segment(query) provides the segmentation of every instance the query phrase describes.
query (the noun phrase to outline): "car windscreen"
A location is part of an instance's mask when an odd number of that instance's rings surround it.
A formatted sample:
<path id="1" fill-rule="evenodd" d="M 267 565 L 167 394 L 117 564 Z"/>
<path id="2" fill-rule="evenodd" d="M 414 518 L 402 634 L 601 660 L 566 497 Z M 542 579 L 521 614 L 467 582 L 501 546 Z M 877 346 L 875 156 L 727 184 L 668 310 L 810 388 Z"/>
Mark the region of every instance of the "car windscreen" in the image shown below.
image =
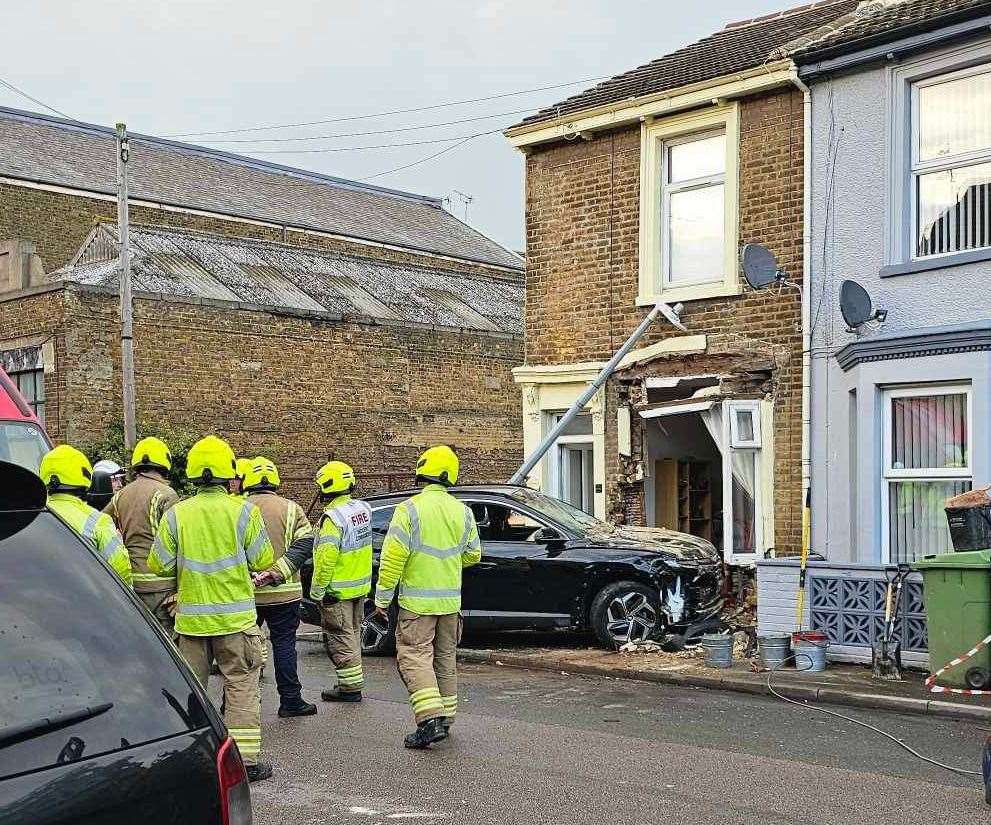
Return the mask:
<path id="1" fill-rule="evenodd" d="M 581 535 L 591 531 L 598 532 L 608 528 L 607 524 L 568 503 L 527 488 L 520 488 L 512 493 L 512 497 L 523 503 L 536 512 L 557 523 L 569 531 Z"/>
<path id="2" fill-rule="evenodd" d="M 7 461 L 19 465 L 37 473 L 40 467 L 41 460 L 50 448 L 48 443 L 42 433 L 36 425 L 22 422 L 0 420 L 0 461 Z"/>
<path id="3" fill-rule="evenodd" d="M 163 638 L 154 631 L 142 611 L 107 567 L 55 516 L 45 511 L 23 529 L 0 542 L 0 762 L 0 778 L 116 751 L 205 727 L 210 722 Z"/>

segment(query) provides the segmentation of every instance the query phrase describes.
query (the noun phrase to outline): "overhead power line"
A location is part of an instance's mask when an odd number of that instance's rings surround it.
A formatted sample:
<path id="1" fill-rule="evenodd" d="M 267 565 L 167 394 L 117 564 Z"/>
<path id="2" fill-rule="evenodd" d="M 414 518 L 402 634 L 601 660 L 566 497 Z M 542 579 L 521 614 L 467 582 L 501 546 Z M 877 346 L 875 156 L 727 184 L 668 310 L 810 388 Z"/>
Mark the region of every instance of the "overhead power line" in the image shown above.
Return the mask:
<path id="1" fill-rule="evenodd" d="M 0 78 L 0 85 L 8 89 L 18 95 L 66 119 L 73 120 L 72 117 L 39 99 L 31 95 L 2 78 Z"/>
<path id="2" fill-rule="evenodd" d="M 166 135 L 166 137 L 194 137 L 222 135 L 319 125 L 360 120 L 426 111 L 455 106 L 482 102 L 595 82 L 606 79 L 606 76 L 597 76 L 567 82 L 496 94 L 482 97 L 445 102 L 424 106 L 359 115 L 331 118 L 303 122 L 257 125 L 225 130 L 191 132 Z"/>
<path id="3" fill-rule="evenodd" d="M 214 141 L 203 141 L 205 145 L 217 146 L 224 145 L 264 143 L 286 143 L 328 139 L 391 134 L 429 129 L 474 122 L 508 116 L 523 114 L 534 111 L 530 108 L 441 122 L 387 129 L 345 133 L 339 133 L 316 135 L 301 137 L 234 139 Z"/>
<path id="4" fill-rule="evenodd" d="M 246 149 L 252 154 L 314 154 L 372 150 L 396 148 L 454 142 L 460 140 L 466 140 L 488 134 L 494 134 L 502 131 L 504 127 L 488 131 L 450 137 L 360 146 L 326 147 L 290 149 Z"/>
<path id="5" fill-rule="evenodd" d="M 488 132 L 469 136 L 459 142 L 440 151 L 415 161 L 390 169 L 386 170 L 367 176 L 356 179 L 362 181 L 370 180 L 391 174 L 423 164 L 450 152 L 479 137 L 485 134 L 490 134 L 493 132 Z"/>

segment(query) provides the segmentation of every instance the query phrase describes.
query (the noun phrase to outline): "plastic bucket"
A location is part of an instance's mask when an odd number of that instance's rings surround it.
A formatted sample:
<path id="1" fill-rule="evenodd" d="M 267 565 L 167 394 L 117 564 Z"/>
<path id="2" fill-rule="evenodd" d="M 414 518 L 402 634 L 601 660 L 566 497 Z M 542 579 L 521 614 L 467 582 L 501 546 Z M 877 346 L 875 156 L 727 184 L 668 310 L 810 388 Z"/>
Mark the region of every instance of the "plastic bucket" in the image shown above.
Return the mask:
<path id="1" fill-rule="evenodd" d="M 792 637 L 792 648 L 795 658 L 795 666 L 799 671 L 814 672 L 823 672 L 827 666 L 827 653 L 829 644 L 828 639 L 824 633 L 817 631 L 803 631 L 794 633 Z"/>
<path id="2" fill-rule="evenodd" d="M 704 664 L 709 667 L 720 668 L 728 668 L 732 666 L 734 637 L 729 634 L 707 634 L 701 637 L 701 645 L 706 653 Z"/>
<path id="3" fill-rule="evenodd" d="M 966 508 L 959 508 L 949 507 L 945 508 L 948 525 L 954 549 L 959 552 L 963 551 L 980 550 L 991 548 L 991 506 L 974 506 Z"/>
<path id="4" fill-rule="evenodd" d="M 791 648 L 791 636 L 786 633 L 772 633 L 758 637 L 760 655 L 766 669 L 775 670 L 783 666 L 790 656 Z"/>

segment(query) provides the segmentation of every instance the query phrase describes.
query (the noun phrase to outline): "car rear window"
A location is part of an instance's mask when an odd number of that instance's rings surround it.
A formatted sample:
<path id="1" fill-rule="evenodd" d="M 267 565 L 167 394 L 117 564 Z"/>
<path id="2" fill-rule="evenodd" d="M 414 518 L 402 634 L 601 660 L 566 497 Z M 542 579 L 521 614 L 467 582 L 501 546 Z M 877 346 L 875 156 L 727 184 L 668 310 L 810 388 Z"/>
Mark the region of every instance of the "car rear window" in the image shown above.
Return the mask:
<path id="1" fill-rule="evenodd" d="M 21 466 L 38 473 L 41 460 L 50 448 L 38 427 L 32 424 L 0 420 L 0 461 L 7 461 Z"/>
<path id="2" fill-rule="evenodd" d="M 19 533 L 0 541 L 0 747 L 0 778 L 132 747 L 204 727 L 210 723 L 201 704 L 168 647 L 115 577 L 63 523 L 46 511 Z M 3 744 L 4 731 L 50 717 L 112 702 L 112 708 L 95 717 L 10 744 Z"/>

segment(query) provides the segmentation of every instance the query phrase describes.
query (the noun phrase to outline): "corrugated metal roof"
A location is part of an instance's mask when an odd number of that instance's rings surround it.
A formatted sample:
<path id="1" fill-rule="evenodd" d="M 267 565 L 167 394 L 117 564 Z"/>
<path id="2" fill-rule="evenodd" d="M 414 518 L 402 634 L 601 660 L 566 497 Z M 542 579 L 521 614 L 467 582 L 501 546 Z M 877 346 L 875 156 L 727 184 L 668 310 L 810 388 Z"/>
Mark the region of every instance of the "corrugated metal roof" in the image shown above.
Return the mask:
<path id="1" fill-rule="evenodd" d="M 368 317 L 375 304 L 367 301 L 360 306 L 349 298 L 350 284 L 371 296 L 389 312 L 374 317 L 418 323 L 523 334 L 524 285 L 520 279 L 494 277 L 359 258 L 305 248 L 166 227 L 135 225 L 131 230 L 133 290 L 178 297 L 213 299 L 308 313 L 335 313 Z M 119 242 L 115 224 L 102 224 L 94 230 L 71 264 L 50 275 L 53 280 L 116 289 Z M 459 315 L 451 309 L 460 301 L 472 311 Z M 438 294 L 451 295 L 454 301 L 438 301 Z M 486 319 L 484 324 L 472 315 L 473 311 Z"/>
<path id="2" fill-rule="evenodd" d="M 696 83 L 714 79 L 759 66 L 766 62 L 774 51 L 803 34 L 855 9 L 860 0 L 826 0 L 805 5 L 774 14 L 730 24 L 720 31 L 648 63 L 614 77 L 524 119 L 518 126 L 531 125 L 601 106 L 634 99 Z"/>
<path id="3" fill-rule="evenodd" d="M 462 222 L 442 207 L 441 200 L 306 171 L 203 147 L 131 133 L 130 194 L 131 198 L 248 218 L 324 232 L 505 267 L 522 269 L 521 258 Z M 106 194 L 116 194 L 115 136 L 112 129 L 19 110 L 0 107 L 0 176 Z"/>

